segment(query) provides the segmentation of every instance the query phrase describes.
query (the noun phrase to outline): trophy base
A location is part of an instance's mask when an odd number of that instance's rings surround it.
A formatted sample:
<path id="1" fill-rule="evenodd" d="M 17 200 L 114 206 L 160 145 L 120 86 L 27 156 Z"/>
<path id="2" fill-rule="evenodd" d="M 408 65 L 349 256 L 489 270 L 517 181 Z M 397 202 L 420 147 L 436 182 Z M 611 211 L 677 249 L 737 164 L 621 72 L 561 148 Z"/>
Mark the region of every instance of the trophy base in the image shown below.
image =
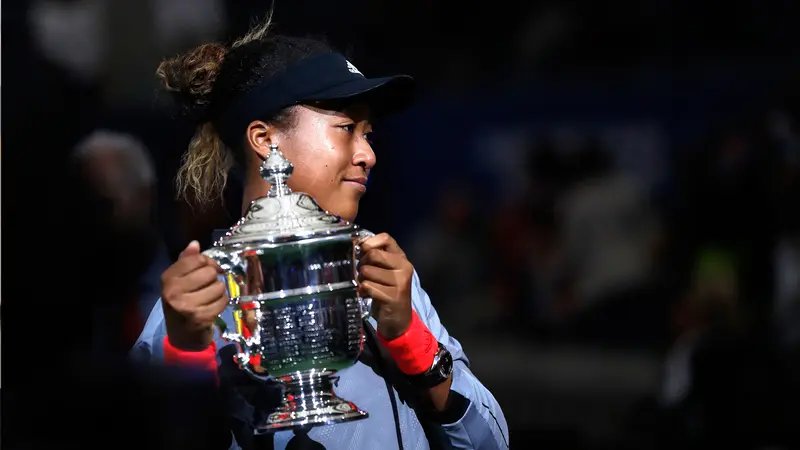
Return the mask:
<path id="1" fill-rule="evenodd" d="M 368 417 L 368 413 L 359 409 L 356 405 L 337 396 L 333 390 L 333 380 L 335 371 L 325 371 L 310 370 L 295 373 L 278 378 L 285 388 L 282 405 L 274 412 L 268 416 L 266 423 L 256 428 L 256 434 L 260 434 L 295 429 L 306 429 L 314 426 L 327 425 L 363 419 Z"/>

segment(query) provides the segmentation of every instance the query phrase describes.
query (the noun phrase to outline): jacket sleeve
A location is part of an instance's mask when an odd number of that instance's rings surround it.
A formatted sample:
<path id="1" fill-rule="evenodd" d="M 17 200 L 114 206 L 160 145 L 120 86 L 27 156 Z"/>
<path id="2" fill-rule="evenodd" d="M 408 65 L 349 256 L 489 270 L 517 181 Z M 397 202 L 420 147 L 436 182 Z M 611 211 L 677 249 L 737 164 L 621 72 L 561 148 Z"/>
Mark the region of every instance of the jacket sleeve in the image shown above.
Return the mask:
<path id="1" fill-rule="evenodd" d="M 437 423 L 430 423 L 433 419 L 426 419 L 430 425 L 437 429 L 437 438 L 442 440 L 445 448 L 486 450 L 507 449 L 509 445 L 507 424 L 502 409 L 492 394 L 472 373 L 469 368 L 469 362 L 459 342 L 451 336 L 443 325 L 427 294 L 421 287 L 419 279 L 415 272 L 412 284 L 412 299 L 414 308 L 440 343 L 444 345 L 453 356 L 454 364 L 450 398 L 447 411 Z"/>
<path id="2" fill-rule="evenodd" d="M 155 363 L 159 364 L 163 363 L 163 340 L 166 335 L 166 331 L 161 300 L 159 299 L 154 306 L 150 313 L 143 329 L 129 354 L 134 363 L 145 364 Z"/>
<path id="3" fill-rule="evenodd" d="M 160 298 L 150 314 L 142 332 L 128 355 L 134 363 L 147 365 L 151 364 L 160 365 L 164 365 L 164 340 L 166 336 L 166 330 L 161 302 Z M 242 450 L 231 431 L 231 437 L 229 450 Z M 196 376 L 205 377 L 195 370 L 182 371 L 181 376 Z"/>

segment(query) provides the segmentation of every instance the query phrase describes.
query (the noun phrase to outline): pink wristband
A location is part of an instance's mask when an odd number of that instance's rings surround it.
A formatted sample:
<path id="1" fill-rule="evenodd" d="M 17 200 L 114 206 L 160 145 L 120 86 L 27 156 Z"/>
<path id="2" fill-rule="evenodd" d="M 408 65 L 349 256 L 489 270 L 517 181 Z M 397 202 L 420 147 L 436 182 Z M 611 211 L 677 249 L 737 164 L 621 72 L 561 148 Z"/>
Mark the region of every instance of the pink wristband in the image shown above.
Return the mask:
<path id="1" fill-rule="evenodd" d="M 430 369 L 438 348 L 438 342 L 428 328 L 419 317 L 416 311 L 412 311 L 412 319 L 408 329 L 400 336 L 391 340 L 386 339 L 378 332 L 379 341 L 389 352 L 401 371 L 408 375 L 415 375 L 420 374 Z"/>
<path id="2" fill-rule="evenodd" d="M 170 342 L 168 336 L 165 336 L 163 342 L 165 364 L 169 365 L 189 367 L 212 372 L 218 386 L 219 384 L 218 374 L 217 371 L 218 365 L 216 357 L 217 350 L 215 342 L 212 341 L 210 345 L 204 350 L 198 352 L 186 351 L 174 347 Z"/>

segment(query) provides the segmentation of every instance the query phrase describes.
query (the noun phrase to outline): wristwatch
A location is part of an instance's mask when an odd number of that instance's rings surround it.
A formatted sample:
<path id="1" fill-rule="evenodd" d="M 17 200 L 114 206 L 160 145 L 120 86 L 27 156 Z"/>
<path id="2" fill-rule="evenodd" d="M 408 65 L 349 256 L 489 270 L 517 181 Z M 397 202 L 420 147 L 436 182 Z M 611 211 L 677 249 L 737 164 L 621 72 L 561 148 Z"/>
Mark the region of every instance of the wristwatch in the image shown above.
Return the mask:
<path id="1" fill-rule="evenodd" d="M 453 369 L 453 361 L 452 356 L 445 346 L 439 343 L 438 348 L 431 366 L 428 370 L 420 374 L 407 376 L 411 384 L 416 387 L 430 389 L 446 381 L 452 375 Z"/>

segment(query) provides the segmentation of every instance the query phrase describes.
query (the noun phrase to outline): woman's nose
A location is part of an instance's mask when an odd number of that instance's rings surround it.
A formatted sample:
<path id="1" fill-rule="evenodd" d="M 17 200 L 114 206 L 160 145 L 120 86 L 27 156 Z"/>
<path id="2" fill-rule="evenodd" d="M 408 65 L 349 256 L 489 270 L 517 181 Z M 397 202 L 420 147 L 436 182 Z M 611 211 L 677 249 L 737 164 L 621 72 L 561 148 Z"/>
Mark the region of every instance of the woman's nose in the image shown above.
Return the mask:
<path id="1" fill-rule="evenodd" d="M 353 164 L 356 165 L 361 166 L 366 170 L 370 170 L 376 163 L 376 156 L 374 152 L 369 144 L 365 142 L 364 144 L 359 146 L 353 156 Z"/>

